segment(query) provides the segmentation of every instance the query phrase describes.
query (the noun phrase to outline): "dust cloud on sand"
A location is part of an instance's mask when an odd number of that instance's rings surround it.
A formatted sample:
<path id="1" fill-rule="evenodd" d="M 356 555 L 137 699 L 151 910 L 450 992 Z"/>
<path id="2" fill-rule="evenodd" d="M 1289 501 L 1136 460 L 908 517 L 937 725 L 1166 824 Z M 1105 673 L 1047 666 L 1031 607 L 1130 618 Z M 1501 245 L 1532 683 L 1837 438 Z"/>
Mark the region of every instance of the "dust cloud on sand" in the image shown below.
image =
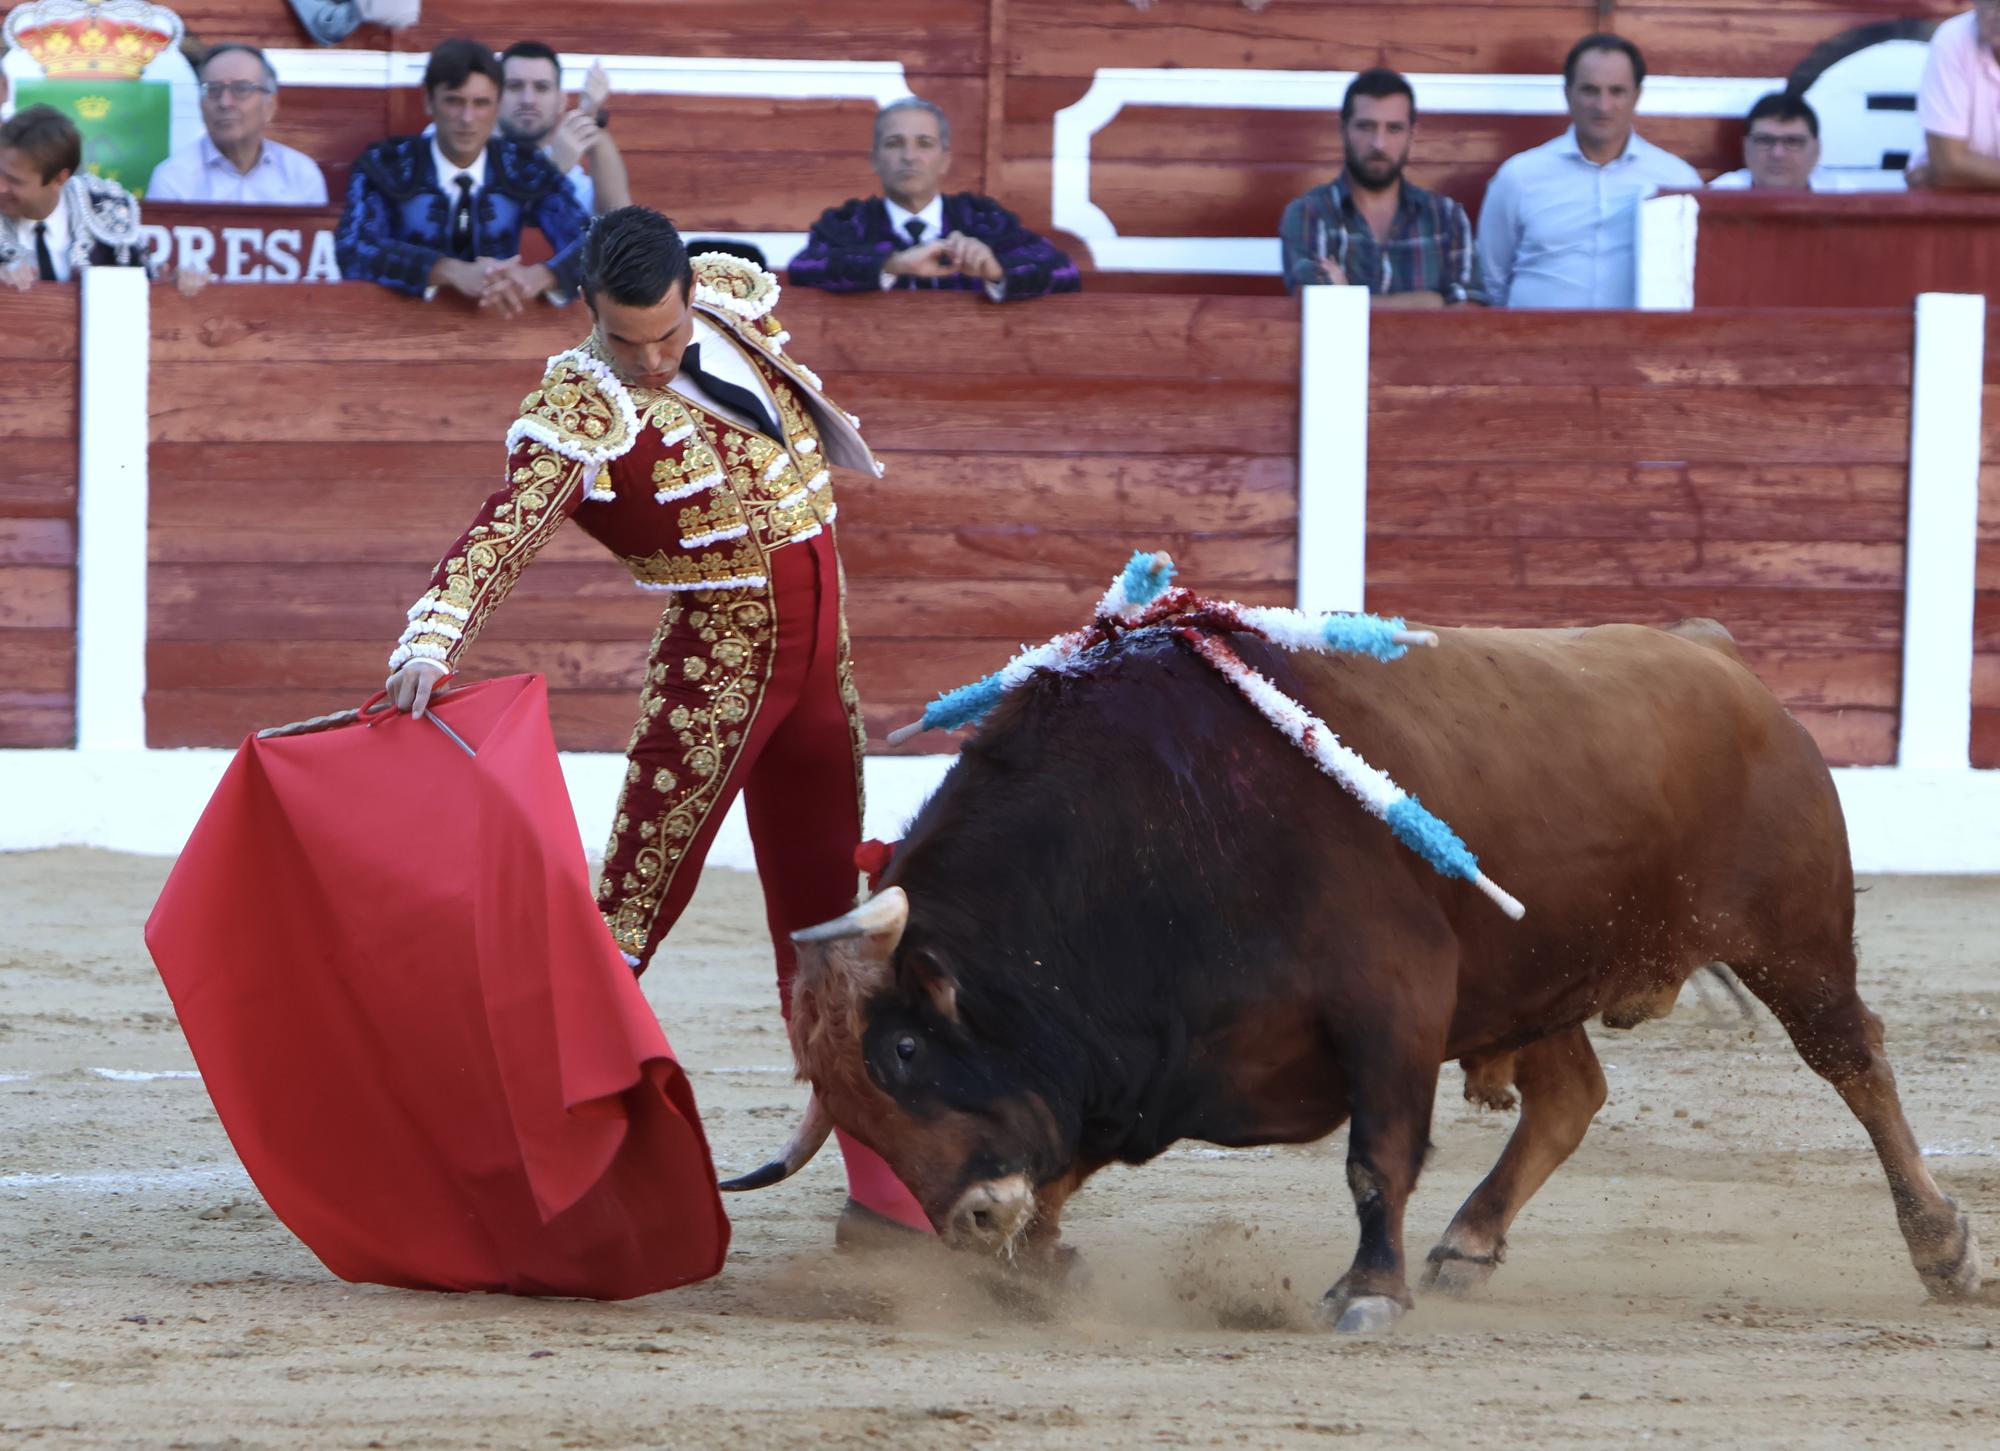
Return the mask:
<path id="1" fill-rule="evenodd" d="M 727 1271 L 709 1283 L 621 1305 L 410 1293 L 335 1282 L 263 1206 L 217 1123 L 139 935 L 167 862 L 65 850 L 0 857 L 0 1445 L 36 1447 L 1307 1446 L 1353 1437 L 1386 1444 L 1988 1447 L 2000 1443 L 2000 1311 L 1927 1306 L 1898 1237 L 1882 1176 L 1859 1128 L 1760 1011 L 1753 1023 L 1688 993 L 1674 1017 L 1627 1034 L 1595 1032 L 1612 1095 L 1585 1145 L 1515 1225 L 1508 1260 L 1479 1300 L 1425 1298 L 1391 1337 L 1339 1341 L 1312 1327 L 1311 1307 L 1353 1252 L 1340 1136 L 1313 1148 L 1224 1151 L 1184 1144 L 1147 1168 L 1107 1170 L 1071 1204 L 1065 1229 L 1092 1267 L 1089 1286 L 1065 1300 L 995 1289 L 989 1270 L 938 1251 L 859 1259 L 831 1250 L 843 1182 L 831 1152 L 792 1183 L 731 1201 L 736 1236 Z M 1884 1019 L 1907 1107 L 1937 1175 L 1983 1231 L 1989 1266 L 2000 1262 L 2000 886 L 1988 880 L 1885 880 L 1860 898 L 1864 991 Z M 713 871 L 645 986 L 687 1065 L 723 1172 L 760 1163 L 787 1133 L 804 1095 L 791 1080 L 754 878 Z M 1513 1118 L 1465 1106 L 1452 1068 L 1441 1080 L 1434 1155 L 1409 1216 L 1417 1260 L 1497 1153 Z"/>

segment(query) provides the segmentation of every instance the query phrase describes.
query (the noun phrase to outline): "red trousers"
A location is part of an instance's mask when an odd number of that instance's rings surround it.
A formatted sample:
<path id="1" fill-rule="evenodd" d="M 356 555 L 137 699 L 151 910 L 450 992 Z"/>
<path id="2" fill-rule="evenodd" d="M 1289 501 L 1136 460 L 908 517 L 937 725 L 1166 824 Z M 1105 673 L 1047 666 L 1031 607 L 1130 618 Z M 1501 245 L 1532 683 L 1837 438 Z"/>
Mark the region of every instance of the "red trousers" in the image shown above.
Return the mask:
<path id="1" fill-rule="evenodd" d="M 770 552 L 767 586 L 671 593 L 650 653 L 639 715 L 628 750 L 628 767 L 599 892 L 599 905 L 627 959 L 641 972 L 689 902 L 716 831 L 735 796 L 742 792 L 776 958 L 779 996 L 787 1017 L 795 957 L 790 932 L 843 915 L 855 905 L 858 877 L 853 854 L 861 839 L 863 734 L 844 623 L 838 558 L 831 530 Z M 840 1134 L 852 1196 L 864 1206 L 916 1228 L 930 1228 L 922 1209 L 877 1155 Z"/>

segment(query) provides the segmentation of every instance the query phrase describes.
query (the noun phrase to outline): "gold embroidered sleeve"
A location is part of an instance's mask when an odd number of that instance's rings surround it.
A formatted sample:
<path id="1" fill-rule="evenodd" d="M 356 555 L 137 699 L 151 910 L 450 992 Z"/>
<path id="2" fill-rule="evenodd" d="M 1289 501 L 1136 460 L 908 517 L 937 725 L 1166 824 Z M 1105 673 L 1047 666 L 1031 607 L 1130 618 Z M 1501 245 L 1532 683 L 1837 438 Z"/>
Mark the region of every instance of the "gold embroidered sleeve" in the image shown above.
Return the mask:
<path id="1" fill-rule="evenodd" d="M 535 440 L 517 442 L 508 458 L 506 484 L 493 494 L 436 569 L 428 590 L 407 613 L 409 622 L 388 662 L 392 673 L 411 659 L 431 659 L 455 671 L 459 657 L 538 551 L 577 508 L 600 466 L 561 456 Z"/>

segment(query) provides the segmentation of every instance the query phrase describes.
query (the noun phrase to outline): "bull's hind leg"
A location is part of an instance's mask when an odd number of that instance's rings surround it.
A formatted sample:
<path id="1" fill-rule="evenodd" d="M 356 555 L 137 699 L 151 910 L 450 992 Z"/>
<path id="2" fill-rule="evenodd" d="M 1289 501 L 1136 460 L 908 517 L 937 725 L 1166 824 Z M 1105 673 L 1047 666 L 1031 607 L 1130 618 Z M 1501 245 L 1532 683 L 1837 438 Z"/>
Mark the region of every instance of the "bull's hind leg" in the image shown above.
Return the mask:
<path id="1" fill-rule="evenodd" d="M 1520 1092 L 1521 1108 L 1517 1126 L 1492 1170 L 1468 1198 L 1428 1258 L 1423 1286 L 1462 1295 L 1484 1284 L 1504 1257 L 1506 1233 L 1517 1214 L 1581 1142 L 1606 1097 L 1606 1081 L 1584 1028 L 1580 1025 L 1522 1048 L 1514 1057 L 1512 1081 Z M 1474 1069 L 1468 1068 L 1468 1097 L 1474 1093 Z M 1481 1092 L 1493 1097 L 1494 1084 L 1486 1083 Z"/>
<path id="2" fill-rule="evenodd" d="M 1834 1087 L 1868 1133 L 1886 1173 L 1899 1224 L 1918 1274 L 1932 1297 L 1943 1300 L 1995 1299 L 1996 1285 L 1983 1286 L 1977 1241 L 1967 1220 L 1932 1178 L 1900 1104 L 1892 1067 L 1883 1051 L 1882 1024 L 1855 993 L 1853 949 L 1848 943 L 1827 956 L 1772 964 L 1733 964 L 1746 986 L 1774 1012 L 1807 1064 Z"/>

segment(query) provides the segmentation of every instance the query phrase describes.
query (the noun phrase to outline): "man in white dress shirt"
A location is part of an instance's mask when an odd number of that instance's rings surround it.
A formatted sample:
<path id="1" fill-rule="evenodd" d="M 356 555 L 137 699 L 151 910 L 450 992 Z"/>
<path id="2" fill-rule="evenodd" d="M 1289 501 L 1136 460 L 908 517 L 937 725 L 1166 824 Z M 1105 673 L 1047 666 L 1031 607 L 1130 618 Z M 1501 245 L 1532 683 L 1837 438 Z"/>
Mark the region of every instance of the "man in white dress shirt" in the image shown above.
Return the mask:
<path id="1" fill-rule="evenodd" d="M 1639 201 L 1661 188 L 1699 188 L 1700 176 L 1690 165 L 1635 134 L 1633 119 L 1646 71 L 1642 54 L 1630 40 L 1612 34 L 1592 34 L 1577 42 L 1564 62 L 1564 85 L 1572 126 L 1561 137 L 1506 160 L 1488 188 L 1478 224 L 1488 295 L 1494 305 L 1552 308 L 1625 308 L 1633 305 L 1635 288 L 1634 242 Z"/>
<path id="2" fill-rule="evenodd" d="M 205 133 L 195 142 L 156 166 L 146 191 L 149 201 L 326 207 L 327 192 L 321 168 L 303 153 L 269 139 L 266 132 L 277 111 L 277 73 L 262 52 L 246 44 L 226 43 L 210 49 L 198 70 Z"/>

